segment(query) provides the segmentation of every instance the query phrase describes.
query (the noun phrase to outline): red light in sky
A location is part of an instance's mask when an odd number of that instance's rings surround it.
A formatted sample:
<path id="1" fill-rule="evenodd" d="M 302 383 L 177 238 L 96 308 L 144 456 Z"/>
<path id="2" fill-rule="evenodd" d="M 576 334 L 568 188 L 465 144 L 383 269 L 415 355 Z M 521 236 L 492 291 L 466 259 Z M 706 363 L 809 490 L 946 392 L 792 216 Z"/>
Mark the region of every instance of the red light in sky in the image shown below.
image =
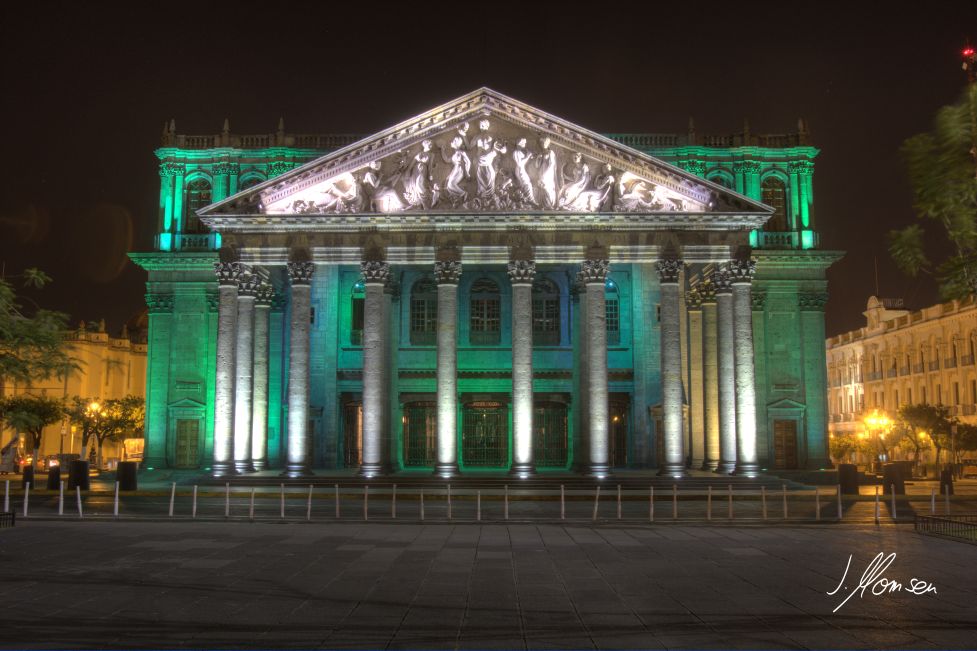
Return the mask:
<path id="1" fill-rule="evenodd" d="M 974 55 L 974 49 L 969 47 L 964 49 L 962 53 L 964 57 L 969 57 Z"/>

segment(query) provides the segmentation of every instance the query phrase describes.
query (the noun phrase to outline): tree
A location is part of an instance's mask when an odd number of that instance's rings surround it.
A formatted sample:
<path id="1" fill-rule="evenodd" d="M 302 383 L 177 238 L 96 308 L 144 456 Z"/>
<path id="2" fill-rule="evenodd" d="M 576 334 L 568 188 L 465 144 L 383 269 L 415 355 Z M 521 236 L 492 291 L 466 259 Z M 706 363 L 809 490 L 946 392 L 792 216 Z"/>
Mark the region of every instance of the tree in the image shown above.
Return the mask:
<path id="1" fill-rule="evenodd" d="M 31 316 L 23 311 L 13 284 L 5 278 L 0 278 L 0 381 L 12 380 L 26 385 L 35 380 L 54 376 L 63 377 L 79 367 L 68 353 L 64 337 L 67 326 L 67 314 L 36 308 Z M 40 289 L 52 281 L 50 277 L 35 268 L 25 269 L 21 277 L 23 286 Z"/>
<path id="2" fill-rule="evenodd" d="M 977 424 L 958 423 L 954 443 L 954 447 L 957 454 L 955 461 L 959 463 L 962 458 L 965 451 L 977 451 Z"/>
<path id="3" fill-rule="evenodd" d="M 94 440 L 97 447 L 97 466 L 102 467 L 102 447 L 107 440 L 117 441 L 129 435 L 141 438 L 144 421 L 144 402 L 142 398 L 132 395 L 121 398 L 101 401 L 97 398 L 93 399 L 77 397 L 73 398 L 67 409 L 67 413 L 72 422 L 80 427 L 82 457 L 90 440 Z"/>
<path id="4" fill-rule="evenodd" d="M 949 409 L 942 405 L 918 404 L 907 405 L 902 406 L 899 410 L 899 418 L 903 427 L 914 433 L 925 432 L 936 450 L 936 463 L 939 467 L 941 451 L 950 447 L 953 426 L 955 422 L 950 415 Z"/>
<path id="5" fill-rule="evenodd" d="M 971 83 L 959 101 L 938 111 L 932 131 L 914 136 L 904 142 L 901 151 L 906 163 L 914 196 L 914 205 L 919 219 L 936 223 L 952 251 L 941 262 L 932 262 L 926 252 L 924 240 L 926 232 L 923 226 L 916 224 L 889 233 L 889 251 L 899 267 L 911 277 L 923 273 L 934 276 L 944 299 L 962 298 L 977 291 L 977 163 L 977 84 Z"/>
<path id="6" fill-rule="evenodd" d="M 26 437 L 25 447 L 33 451 L 33 458 L 36 466 L 42 441 L 43 430 L 46 426 L 58 422 L 64 416 L 64 406 L 61 400 L 48 397 L 23 394 L 4 398 L 4 409 L 9 426 L 25 433 Z"/>

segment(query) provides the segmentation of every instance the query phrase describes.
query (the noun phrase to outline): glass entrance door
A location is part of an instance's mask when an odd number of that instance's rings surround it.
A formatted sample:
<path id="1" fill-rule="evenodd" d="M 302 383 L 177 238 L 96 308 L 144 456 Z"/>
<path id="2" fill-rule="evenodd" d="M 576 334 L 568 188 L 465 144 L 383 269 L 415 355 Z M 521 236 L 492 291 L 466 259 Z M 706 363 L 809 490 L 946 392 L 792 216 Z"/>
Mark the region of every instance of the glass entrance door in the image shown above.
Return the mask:
<path id="1" fill-rule="evenodd" d="M 504 404 L 496 402 L 472 402 L 464 406 L 462 416 L 462 461 L 465 467 L 505 468 L 508 464 L 508 425 L 507 410 Z"/>

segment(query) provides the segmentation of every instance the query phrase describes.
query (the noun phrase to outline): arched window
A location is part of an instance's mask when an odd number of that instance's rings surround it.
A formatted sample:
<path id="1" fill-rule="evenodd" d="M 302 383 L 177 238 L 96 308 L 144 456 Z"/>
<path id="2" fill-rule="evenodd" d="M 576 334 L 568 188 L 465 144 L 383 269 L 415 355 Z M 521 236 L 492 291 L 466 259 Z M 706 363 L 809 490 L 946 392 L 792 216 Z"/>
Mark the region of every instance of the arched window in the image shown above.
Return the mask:
<path id="1" fill-rule="evenodd" d="M 761 187 L 762 197 L 762 202 L 774 208 L 775 212 L 764 226 L 764 231 L 772 231 L 781 232 L 789 230 L 787 215 L 787 201 L 786 186 L 782 180 L 774 176 L 768 176 L 762 183 Z"/>
<path id="2" fill-rule="evenodd" d="M 210 183 L 206 179 L 198 177 L 192 180 L 187 184 L 186 191 L 186 209 L 185 213 L 186 217 L 183 232 L 186 233 L 204 233 L 209 231 L 202 224 L 197 216 L 196 211 L 212 203 L 212 191 Z"/>
<path id="3" fill-rule="evenodd" d="M 732 176 L 726 173 L 720 172 L 713 172 L 706 178 L 714 183 L 718 184 L 728 189 L 733 189 L 734 185 Z"/>
<path id="4" fill-rule="evenodd" d="M 605 284 L 605 303 L 606 331 L 607 345 L 618 345 L 620 342 L 620 305 L 617 284 L 612 280 L 607 280 Z"/>
<path id="5" fill-rule="evenodd" d="M 264 181 L 259 176 L 253 175 L 245 177 L 240 182 L 238 187 L 238 191 L 242 191 L 248 189 L 257 185 Z"/>
<path id="6" fill-rule="evenodd" d="M 501 336 L 500 291 L 498 285 L 493 281 L 487 278 L 480 278 L 473 283 L 470 292 L 470 343 L 474 345 L 496 345 L 500 343 Z"/>
<path id="7" fill-rule="evenodd" d="M 434 345 L 436 341 L 437 303 L 437 286 L 431 278 L 422 278 L 414 283 L 411 291 L 410 308 L 410 341 L 412 345 Z"/>
<path id="8" fill-rule="evenodd" d="M 356 346 L 361 346 L 363 333 L 364 321 L 365 295 L 365 286 L 362 281 L 358 281 L 353 288 L 351 300 L 350 344 Z"/>
<path id="9" fill-rule="evenodd" d="M 539 278 L 533 283 L 532 296 L 533 328 L 533 345 L 559 345 L 561 340 L 560 323 L 561 318 L 559 288 L 552 280 L 545 278 Z"/>

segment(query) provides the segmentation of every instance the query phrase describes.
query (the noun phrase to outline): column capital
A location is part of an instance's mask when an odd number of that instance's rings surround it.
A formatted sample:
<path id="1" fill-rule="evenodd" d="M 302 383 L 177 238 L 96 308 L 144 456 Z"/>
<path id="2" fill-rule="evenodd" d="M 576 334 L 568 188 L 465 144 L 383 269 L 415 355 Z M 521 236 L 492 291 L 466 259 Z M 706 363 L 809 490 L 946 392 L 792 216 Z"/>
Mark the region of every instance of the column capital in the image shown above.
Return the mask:
<path id="1" fill-rule="evenodd" d="M 728 269 L 720 267 L 716 267 L 712 272 L 710 278 L 710 283 L 714 290 L 714 294 L 718 295 L 723 294 L 730 294 L 732 290 L 732 281 Z"/>
<path id="2" fill-rule="evenodd" d="M 605 259 L 586 259 L 581 264 L 581 268 L 577 278 L 586 284 L 604 283 L 609 273 L 609 260 Z"/>
<path id="3" fill-rule="evenodd" d="M 733 259 L 728 264 L 728 270 L 730 277 L 731 284 L 750 284 L 755 273 L 756 267 L 756 261 L 752 259 Z"/>
<path id="4" fill-rule="evenodd" d="M 307 285 L 311 284 L 312 276 L 314 275 L 315 267 L 314 263 L 310 261 L 295 261 L 287 263 L 287 270 L 290 281 L 292 285 Z"/>
<path id="5" fill-rule="evenodd" d="M 256 290 L 256 306 L 261 307 L 268 307 L 270 308 L 274 300 L 275 296 L 274 288 L 269 284 L 265 283 L 261 283 Z"/>
<path id="6" fill-rule="evenodd" d="M 214 262 L 214 269 L 217 278 L 219 286 L 237 286 L 237 281 L 240 270 L 240 263 L 234 262 Z"/>
<path id="7" fill-rule="evenodd" d="M 765 306 L 766 298 L 766 292 L 761 292 L 753 291 L 751 294 L 751 303 L 753 311 L 763 311 Z"/>
<path id="8" fill-rule="evenodd" d="M 237 278 L 238 288 L 238 297 L 248 297 L 252 298 L 256 297 L 258 291 L 261 285 L 261 277 L 251 272 L 251 268 L 242 264 L 242 269 Z"/>
<path id="9" fill-rule="evenodd" d="M 224 175 L 239 174 L 239 164 L 226 161 L 222 161 L 215 164 L 213 168 L 213 173 L 216 175 Z"/>
<path id="10" fill-rule="evenodd" d="M 362 261 L 360 267 L 361 275 L 362 279 L 365 284 L 386 284 L 390 278 L 390 267 L 388 263 L 383 261 Z"/>
<path id="11" fill-rule="evenodd" d="M 536 263 L 532 260 L 514 260 L 509 262 L 507 267 L 509 278 L 512 284 L 532 284 L 536 271 Z"/>
<path id="12" fill-rule="evenodd" d="M 679 276 L 685 265 L 684 261 L 679 259 L 671 258 L 669 259 L 661 259 L 656 262 L 656 266 L 660 281 L 660 283 L 679 283 Z"/>
<path id="13" fill-rule="evenodd" d="M 823 311 L 828 300 L 828 294 L 825 292 L 803 292 L 798 295 L 798 302 L 801 311 Z"/>
<path id="14" fill-rule="evenodd" d="M 810 160 L 796 160 L 788 162 L 788 172 L 794 174 L 812 174 L 814 165 Z"/>
<path id="15" fill-rule="evenodd" d="M 739 161 L 733 163 L 733 171 L 737 173 L 747 173 L 758 174 L 761 170 L 761 166 L 760 162 L 751 160 Z"/>
<path id="16" fill-rule="evenodd" d="M 700 310 L 703 301 L 702 296 L 698 288 L 691 288 L 686 294 L 686 303 L 689 310 Z"/>
<path id="17" fill-rule="evenodd" d="M 696 291 L 698 292 L 701 303 L 715 303 L 716 297 L 716 291 L 714 286 L 711 281 L 708 279 L 696 286 Z"/>
<path id="18" fill-rule="evenodd" d="M 440 285 L 447 284 L 457 285 L 459 281 L 462 271 L 461 261 L 438 261 L 434 263 L 434 274 L 436 282 Z"/>

